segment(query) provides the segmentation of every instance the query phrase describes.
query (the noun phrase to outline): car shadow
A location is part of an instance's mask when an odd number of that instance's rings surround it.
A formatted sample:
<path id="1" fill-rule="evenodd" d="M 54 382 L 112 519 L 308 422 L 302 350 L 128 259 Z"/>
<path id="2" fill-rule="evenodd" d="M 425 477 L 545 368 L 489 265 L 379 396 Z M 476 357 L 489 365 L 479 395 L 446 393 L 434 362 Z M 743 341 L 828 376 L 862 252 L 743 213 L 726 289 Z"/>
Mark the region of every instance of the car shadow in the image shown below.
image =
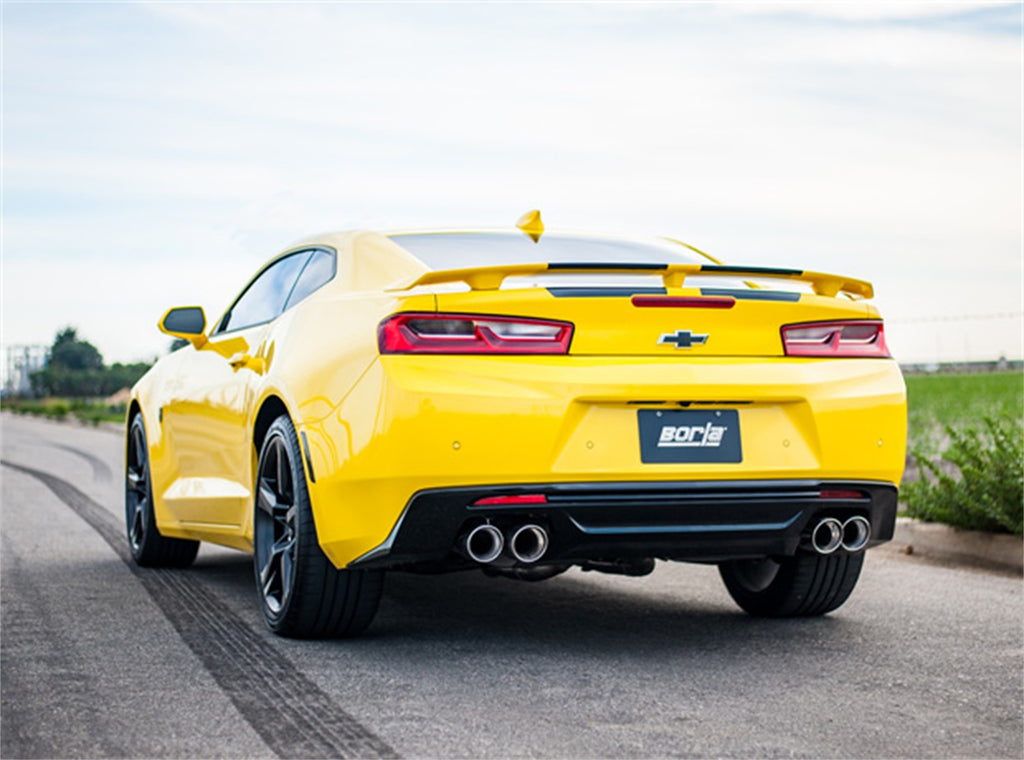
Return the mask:
<path id="1" fill-rule="evenodd" d="M 538 583 L 527 583 L 469 573 L 440 579 L 411 576 L 390 577 L 374 629 L 381 636 L 445 637 L 456 631 L 461 639 L 488 639 L 505 645 L 513 641 L 580 650 L 606 651 L 610 647 L 654 647 L 662 651 L 729 646 L 730 640 L 748 648 L 760 628 L 771 628 L 776 636 L 789 629 L 798 637 L 809 623 L 818 628 L 831 626 L 835 621 L 826 619 L 793 621 L 754 620 L 734 606 L 723 590 L 721 602 L 686 596 L 686 590 L 664 590 L 657 576 L 625 580 L 611 587 L 600 579 L 577 573 Z M 636 585 L 633 590 L 622 585 Z"/>
<path id="2" fill-rule="evenodd" d="M 723 588 L 711 597 L 707 591 L 707 568 L 697 568 L 692 596 L 676 575 L 669 581 L 658 572 L 646 578 L 610 578 L 573 570 L 539 584 L 485 576 L 476 571 L 439 575 L 421 575 L 394 572 L 388 574 L 378 614 L 368 630 L 358 639 L 318 642 L 318 647 L 344 647 L 350 651 L 381 645 L 444 646 L 460 649 L 472 645 L 475 651 L 553 649 L 579 654 L 617 649 L 634 653 L 653 648 L 661 653 L 734 650 L 751 655 L 807 646 L 809 637 L 826 648 L 846 646 L 860 623 L 841 614 L 807 619 L 759 619 L 748 616 L 735 606 Z M 252 605 L 252 620 L 258 622 L 250 557 L 244 555 L 222 554 L 202 557 L 190 571 L 243 610 Z"/>

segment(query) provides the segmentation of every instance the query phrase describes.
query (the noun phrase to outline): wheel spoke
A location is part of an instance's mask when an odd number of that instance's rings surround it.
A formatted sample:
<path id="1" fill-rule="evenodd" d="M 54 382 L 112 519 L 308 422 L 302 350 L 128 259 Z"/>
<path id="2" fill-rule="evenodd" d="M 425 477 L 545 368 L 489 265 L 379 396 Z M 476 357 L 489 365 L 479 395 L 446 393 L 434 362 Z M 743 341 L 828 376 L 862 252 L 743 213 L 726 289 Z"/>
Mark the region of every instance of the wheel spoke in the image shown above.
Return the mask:
<path id="1" fill-rule="evenodd" d="M 261 480 L 258 490 L 257 501 L 258 508 L 267 514 L 273 517 L 278 504 L 274 490 L 265 480 Z"/>
<path id="2" fill-rule="evenodd" d="M 281 554 L 280 561 L 281 584 L 282 588 L 281 601 L 284 602 L 286 595 L 290 592 L 294 560 L 291 548 L 295 541 L 290 541 L 289 549 Z"/>
<path id="3" fill-rule="evenodd" d="M 138 546 L 144 537 L 145 528 L 143 507 L 145 502 L 140 500 L 135 506 L 132 514 L 130 536 L 133 545 Z"/>
<path id="4" fill-rule="evenodd" d="M 287 534 L 274 543 L 271 548 L 272 555 L 291 554 L 291 550 L 294 545 L 294 538 L 290 533 Z"/>
<path id="5" fill-rule="evenodd" d="M 267 562 L 261 571 L 260 578 L 262 590 L 265 597 L 272 598 L 272 588 L 273 582 L 277 577 L 275 570 L 275 563 L 271 557 Z"/>
<path id="6" fill-rule="evenodd" d="M 295 543 L 294 538 L 289 532 L 273 543 L 269 548 L 269 552 L 261 572 L 261 580 L 265 580 L 275 563 L 279 562 L 282 555 L 290 557 Z"/>
<path id="7" fill-rule="evenodd" d="M 289 493 L 288 482 L 288 458 L 283 445 L 278 443 L 276 448 L 277 458 L 277 468 L 276 472 L 277 478 L 277 494 L 282 497 L 287 497 Z"/>
<path id="8" fill-rule="evenodd" d="M 145 473 L 137 468 L 133 470 L 129 470 L 127 476 L 129 489 L 134 492 L 139 494 L 144 499 L 148 492 L 148 481 Z"/>
<path id="9" fill-rule="evenodd" d="M 144 469 L 146 458 L 146 450 L 145 443 L 142 437 L 140 429 L 136 429 L 133 434 L 133 438 L 132 440 L 136 464 L 140 471 Z"/>

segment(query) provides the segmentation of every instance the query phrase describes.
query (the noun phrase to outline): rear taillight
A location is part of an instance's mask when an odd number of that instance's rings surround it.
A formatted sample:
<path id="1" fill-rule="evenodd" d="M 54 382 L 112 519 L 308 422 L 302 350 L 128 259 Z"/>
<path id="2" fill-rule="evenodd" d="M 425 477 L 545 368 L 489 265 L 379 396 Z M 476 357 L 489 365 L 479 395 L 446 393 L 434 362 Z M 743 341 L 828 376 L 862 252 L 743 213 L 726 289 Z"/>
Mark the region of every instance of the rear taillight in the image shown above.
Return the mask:
<path id="1" fill-rule="evenodd" d="M 864 321 L 817 322 L 783 326 L 780 331 L 786 356 L 829 357 L 890 357 L 885 340 L 883 323 L 879 321 Z"/>
<path id="2" fill-rule="evenodd" d="M 546 495 L 540 494 L 525 494 L 518 495 L 487 497 L 479 499 L 473 502 L 473 506 L 512 506 L 528 504 L 543 504 L 547 503 L 547 499 Z"/>
<path id="3" fill-rule="evenodd" d="M 378 327 L 378 341 L 380 354 L 413 353 L 464 354 L 567 354 L 574 326 L 567 322 L 527 318 L 460 314 L 416 313 L 398 313 L 384 320 Z"/>
<path id="4" fill-rule="evenodd" d="M 840 489 L 822 489 L 819 494 L 820 499 L 827 499 L 831 500 L 836 499 L 848 500 L 864 498 L 864 493 L 860 491 Z"/>

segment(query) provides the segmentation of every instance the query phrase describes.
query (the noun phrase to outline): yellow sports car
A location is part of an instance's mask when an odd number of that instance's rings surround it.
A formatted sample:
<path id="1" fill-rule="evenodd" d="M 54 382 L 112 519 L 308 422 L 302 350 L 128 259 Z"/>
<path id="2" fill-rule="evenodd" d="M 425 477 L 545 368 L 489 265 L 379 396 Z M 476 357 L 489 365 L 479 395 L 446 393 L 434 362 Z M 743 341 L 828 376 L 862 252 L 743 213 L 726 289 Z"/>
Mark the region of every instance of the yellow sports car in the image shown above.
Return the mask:
<path id="1" fill-rule="evenodd" d="M 209 328 L 201 307 L 171 308 L 159 329 L 188 343 L 160 360 L 135 386 L 127 418 L 126 535 L 138 565 L 187 566 L 203 540 L 252 552 L 261 611 L 271 630 L 290 637 L 355 635 L 371 623 L 387 570 L 435 572 L 471 569 L 526 580 L 543 580 L 571 568 L 639 576 L 651 572 L 657 559 L 717 564 L 731 597 L 748 613 L 763 616 L 821 615 L 842 605 L 858 580 L 865 549 L 892 538 L 906 437 L 905 387 L 866 282 L 842 276 L 789 269 L 727 266 L 679 241 L 545 234 L 537 211 L 508 231 L 402 232 L 351 231 L 312 238 L 271 259 Z"/>

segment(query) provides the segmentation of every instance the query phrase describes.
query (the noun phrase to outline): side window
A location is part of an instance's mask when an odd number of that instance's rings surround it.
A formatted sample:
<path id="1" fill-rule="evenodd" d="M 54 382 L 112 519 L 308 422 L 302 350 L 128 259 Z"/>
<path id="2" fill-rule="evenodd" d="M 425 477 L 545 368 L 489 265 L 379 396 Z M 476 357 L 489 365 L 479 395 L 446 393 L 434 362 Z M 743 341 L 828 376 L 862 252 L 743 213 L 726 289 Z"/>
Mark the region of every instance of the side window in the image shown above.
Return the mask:
<path id="1" fill-rule="evenodd" d="M 270 321 L 280 314 L 299 274 L 310 255 L 310 251 L 303 251 L 277 260 L 262 272 L 239 297 L 225 315 L 217 329 L 217 333 L 242 329 Z"/>
<path id="2" fill-rule="evenodd" d="M 286 304 L 285 309 L 297 304 L 332 279 L 335 273 L 335 255 L 324 250 L 315 250 L 301 274 Z"/>

